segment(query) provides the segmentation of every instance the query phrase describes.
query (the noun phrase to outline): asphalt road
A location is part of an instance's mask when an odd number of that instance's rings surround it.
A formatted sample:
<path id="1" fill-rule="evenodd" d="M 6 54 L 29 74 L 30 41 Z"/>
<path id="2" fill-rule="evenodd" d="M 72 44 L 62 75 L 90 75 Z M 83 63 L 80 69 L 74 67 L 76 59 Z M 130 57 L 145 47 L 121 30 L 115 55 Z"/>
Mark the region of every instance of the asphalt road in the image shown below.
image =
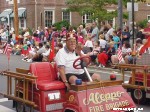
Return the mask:
<path id="1" fill-rule="evenodd" d="M 8 61 L 6 56 L 2 54 L 0 54 L 0 71 L 7 70 L 8 68 L 12 71 L 16 71 L 15 70 L 17 67 L 27 69 L 29 68 L 30 63 L 25 62 L 21 60 L 23 58 L 20 56 L 11 55 L 10 61 L 9 63 L 9 67 L 8 65 Z M 122 78 L 120 72 L 116 69 L 109 69 L 105 68 L 107 69 L 95 68 L 92 68 L 88 69 L 88 70 L 93 73 L 97 73 L 101 75 L 102 80 L 109 80 L 110 73 L 111 74 L 115 74 L 117 75 L 117 79 L 121 79 Z M 12 108 L 12 101 L 7 99 L 2 96 L 0 96 L 0 112 L 15 112 L 14 110 L 16 109 Z M 5 77 L 1 75 L 0 76 L 0 92 L 6 92 L 6 77 Z M 138 105 L 137 103 L 137 106 L 144 109 L 145 110 L 141 112 L 150 112 L 149 109 L 150 111 L 150 104 L 149 102 L 145 105 Z M 126 82 L 129 78 L 129 72 L 126 72 L 125 76 L 126 76 L 125 78 Z"/>

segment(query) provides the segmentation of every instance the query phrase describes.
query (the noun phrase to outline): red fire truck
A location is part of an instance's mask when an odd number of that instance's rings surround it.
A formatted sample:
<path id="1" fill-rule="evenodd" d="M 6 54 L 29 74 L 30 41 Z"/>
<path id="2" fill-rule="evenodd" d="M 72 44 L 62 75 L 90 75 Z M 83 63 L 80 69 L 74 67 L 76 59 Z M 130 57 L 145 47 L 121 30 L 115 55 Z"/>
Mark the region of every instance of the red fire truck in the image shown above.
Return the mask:
<path id="1" fill-rule="evenodd" d="M 148 98 L 150 98 L 150 63 L 149 59 L 150 55 L 148 52 L 145 53 L 141 55 L 143 56 L 136 58 L 136 63 L 134 64 L 120 64 L 119 67 L 121 70 L 121 72 L 124 78 L 124 69 L 130 69 L 131 71 L 131 75 L 129 79 L 128 83 L 123 83 L 123 87 L 127 89 L 127 91 L 131 93 L 131 96 L 134 101 L 135 102 L 140 104 L 144 104 L 146 103 Z M 124 79 L 123 77 L 123 82 L 125 82 Z"/>
<path id="2" fill-rule="evenodd" d="M 13 100 L 14 101 L 14 105 L 16 108 L 17 112 L 52 112 L 113 112 L 113 111 L 117 112 L 114 108 L 132 108 L 136 107 L 136 106 L 126 91 L 122 86 L 122 84 L 123 80 L 118 80 L 112 81 L 108 79 L 108 80 L 97 82 L 92 81 L 86 68 L 85 66 L 84 69 L 88 76 L 89 80 L 89 82 L 85 82 L 80 85 L 71 85 L 71 90 L 67 91 L 65 86 L 63 82 L 59 81 L 57 73 L 58 73 L 56 64 L 47 62 L 34 62 L 36 63 L 31 63 L 30 66 L 29 70 L 22 69 L 20 68 L 16 68 L 16 72 L 6 71 L 3 72 L 3 75 L 7 77 L 7 93 L 0 93 L 2 94 L 6 97 Z M 82 58 L 77 59 L 74 64 L 74 68 L 75 66 L 77 69 L 76 61 L 78 60 L 82 60 L 83 56 Z M 13 87 L 14 85 L 15 89 L 13 91 Z M 123 110 L 118 110 L 118 112 L 122 111 Z"/>

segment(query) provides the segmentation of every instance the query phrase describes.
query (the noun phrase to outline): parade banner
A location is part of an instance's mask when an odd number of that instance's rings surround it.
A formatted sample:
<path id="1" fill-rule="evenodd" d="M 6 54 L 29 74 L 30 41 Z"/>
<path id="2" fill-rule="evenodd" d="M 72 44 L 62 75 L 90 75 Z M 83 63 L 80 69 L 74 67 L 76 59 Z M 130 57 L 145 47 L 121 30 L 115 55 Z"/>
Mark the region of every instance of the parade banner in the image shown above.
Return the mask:
<path id="1" fill-rule="evenodd" d="M 112 112 L 113 110 L 113 108 L 132 108 L 136 107 L 136 106 L 129 95 L 126 91 L 122 86 L 115 86 L 111 87 L 104 87 L 92 89 L 80 91 L 81 92 L 71 92 L 71 93 L 68 100 L 69 102 L 67 103 L 70 103 L 78 105 L 81 107 L 81 111 L 84 112 Z"/>

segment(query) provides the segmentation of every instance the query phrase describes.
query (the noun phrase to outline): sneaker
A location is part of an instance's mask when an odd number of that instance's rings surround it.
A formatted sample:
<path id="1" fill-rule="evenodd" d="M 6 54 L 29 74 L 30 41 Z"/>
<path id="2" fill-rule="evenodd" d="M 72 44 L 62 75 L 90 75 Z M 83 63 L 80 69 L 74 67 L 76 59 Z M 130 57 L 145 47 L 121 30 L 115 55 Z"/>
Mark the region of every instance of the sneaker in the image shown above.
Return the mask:
<path id="1" fill-rule="evenodd" d="M 29 59 L 27 58 L 23 58 L 22 61 L 27 61 Z"/>
<path id="2" fill-rule="evenodd" d="M 101 66 L 102 68 L 106 68 L 105 67 L 102 63 Z"/>
<path id="3" fill-rule="evenodd" d="M 105 68 L 104 64 L 103 66 L 102 64 L 102 68 Z"/>
<path id="4" fill-rule="evenodd" d="M 26 61 L 23 57 L 22 61 Z"/>
<path id="5" fill-rule="evenodd" d="M 28 57 L 23 58 L 26 60 L 28 60 Z"/>
<path id="6" fill-rule="evenodd" d="M 98 67 L 100 67 L 101 69 L 102 65 L 100 63 Z"/>
<path id="7" fill-rule="evenodd" d="M 32 62 L 32 59 L 28 59 L 27 62 L 30 62 L 28 63 Z"/>

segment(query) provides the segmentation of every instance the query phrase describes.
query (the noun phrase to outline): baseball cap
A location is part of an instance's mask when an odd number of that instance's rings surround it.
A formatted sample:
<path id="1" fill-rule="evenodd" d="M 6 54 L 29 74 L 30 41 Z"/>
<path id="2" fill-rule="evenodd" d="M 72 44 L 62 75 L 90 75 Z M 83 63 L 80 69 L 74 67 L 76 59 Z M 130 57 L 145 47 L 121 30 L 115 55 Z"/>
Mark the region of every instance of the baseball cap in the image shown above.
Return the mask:
<path id="1" fill-rule="evenodd" d="M 72 39 L 76 39 L 76 35 L 73 33 L 68 33 L 66 37 L 66 40 Z"/>

